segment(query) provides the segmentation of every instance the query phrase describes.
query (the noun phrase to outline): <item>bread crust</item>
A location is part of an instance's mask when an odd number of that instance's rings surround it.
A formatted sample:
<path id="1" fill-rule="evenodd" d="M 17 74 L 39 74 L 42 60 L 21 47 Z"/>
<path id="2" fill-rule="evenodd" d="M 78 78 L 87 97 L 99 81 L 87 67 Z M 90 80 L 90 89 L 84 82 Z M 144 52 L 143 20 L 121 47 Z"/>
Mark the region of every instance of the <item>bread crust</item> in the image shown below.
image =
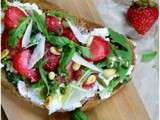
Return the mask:
<path id="1" fill-rule="evenodd" d="M 25 98 L 19 95 L 19 94 L 15 87 L 8 81 L 5 73 L 3 69 L 1 72 L 2 82 L 1 80 L 2 85 L 2 89 L 6 91 L 11 92 L 21 99 L 25 101 L 27 101 L 34 105 L 45 109 L 45 107 L 44 106 L 40 106 L 31 102 L 30 99 Z M 95 107 L 103 101 L 103 100 L 100 99 L 98 95 L 95 95 L 95 96 L 89 99 L 85 102 L 81 108 L 81 110 L 85 111 L 88 110 L 89 110 Z M 89 30 L 91 30 L 95 28 L 97 28 L 104 27 L 104 26 L 96 24 L 92 22 L 87 21 L 83 19 L 79 18 L 76 17 L 76 21 L 77 25 L 78 25 L 85 28 Z M 135 62 L 135 56 L 134 47 L 131 40 L 129 40 L 129 44 L 132 49 L 133 56 L 132 63 L 134 66 Z M 122 84 L 118 86 L 114 91 L 111 96 L 112 96 L 122 89 L 122 88 L 126 85 Z M 55 8 L 57 8 L 56 6 Z"/>

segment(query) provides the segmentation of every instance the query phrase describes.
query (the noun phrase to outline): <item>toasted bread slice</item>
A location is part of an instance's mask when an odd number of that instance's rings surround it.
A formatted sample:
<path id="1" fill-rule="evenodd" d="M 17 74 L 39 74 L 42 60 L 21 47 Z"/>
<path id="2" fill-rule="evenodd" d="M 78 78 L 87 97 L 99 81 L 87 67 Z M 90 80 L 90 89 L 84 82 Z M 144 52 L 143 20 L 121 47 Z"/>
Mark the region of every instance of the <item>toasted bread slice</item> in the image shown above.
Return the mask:
<path id="1" fill-rule="evenodd" d="M 2 78 L 1 84 L 2 82 L 2 88 L 3 90 L 11 92 L 25 101 L 27 101 L 31 103 L 32 104 L 34 104 L 34 103 L 31 102 L 30 99 L 28 99 L 21 97 L 16 89 L 7 79 L 4 71 L 2 70 L 1 74 Z M 100 99 L 98 95 L 95 95 L 95 96 L 87 100 L 83 105 L 81 109 L 84 111 L 87 110 L 94 108 L 96 106 L 101 103 L 102 100 Z M 92 22 L 87 21 L 83 19 L 79 18 L 76 17 L 76 24 L 79 26 L 86 28 L 86 29 L 91 30 L 95 28 L 104 27 L 101 25 L 99 25 Z M 132 62 L 133 66 L 135 63 L 135 56 L 134 47 L 131 40 L 129 40 L 129 44 L 132 49 L 133 54 L 132 59 L 133 57 Z M 125 85 L 123 84 L 119 84 L 117 88 L 116 88 L 112 94 L 113 95 L 122 89 Z M 42 9 L 48 10 L 46 9 L 47 7 L 45 6 L 50 6 L 47 8 L 50 8 L 51 6 L 46 3 L 44 5 L 40 5 Z M 29 1 L 29 2 L 33 1 L 34 2 L 38 2 L 35 0 L 23 0 L 25 1 Z M 40 106 L 35 104 L 36 105 L 37 106 L 41 108 L 44 108 L 44 106 Z M 52 8 L 56 8 L 57 10 L 57 7 L 53 7 L 53 5 Z"/>

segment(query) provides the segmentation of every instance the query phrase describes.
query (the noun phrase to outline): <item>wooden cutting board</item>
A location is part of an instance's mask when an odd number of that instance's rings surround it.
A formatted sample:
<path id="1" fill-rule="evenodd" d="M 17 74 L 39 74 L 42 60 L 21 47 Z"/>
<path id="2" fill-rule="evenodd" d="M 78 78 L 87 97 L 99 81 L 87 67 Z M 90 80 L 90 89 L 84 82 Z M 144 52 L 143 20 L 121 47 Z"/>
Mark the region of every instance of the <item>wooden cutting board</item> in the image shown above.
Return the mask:
<path id="1" fill-rule="evenodd" d="M 116 94 L 110 98 L 111 99 L 106 100 L 98 106 L 92 110 L 88 111 L 86 111 L 87 117 L 88 115 L 89 120 L 149 120 L 149 119 L 148 115 L 138 94 L 132 82 L 125 87 Z M 70 115 L 69 113 L 63 114 L 60 116 L 55 115 L 49 116 L 47 115 L 47 111 L 34 106 L 27 102 L 21 99 L 14 95 L 10 92 L 3 89 L 2 90 L 2 106 L 4 109 L 9 120 L 70 120 Z M 48 2 L 44 2 L 44 0 L 23 0 L 25 1 L 29 1 L 38 3 L 42 8 L 47 9 L 51 9 L 60 7 L 62 9 L 69 11 L 75 15 L 83 18 L 90 21 L 94 22 L 98 24 L 103 24 L 97 11 L 94 5 L 92 0 L 57 0 L 51 1 L 53 0 L 48 0 Z M 53 3 L 55 5 L 53 6 L 48 3 L 49 1 Z"/>

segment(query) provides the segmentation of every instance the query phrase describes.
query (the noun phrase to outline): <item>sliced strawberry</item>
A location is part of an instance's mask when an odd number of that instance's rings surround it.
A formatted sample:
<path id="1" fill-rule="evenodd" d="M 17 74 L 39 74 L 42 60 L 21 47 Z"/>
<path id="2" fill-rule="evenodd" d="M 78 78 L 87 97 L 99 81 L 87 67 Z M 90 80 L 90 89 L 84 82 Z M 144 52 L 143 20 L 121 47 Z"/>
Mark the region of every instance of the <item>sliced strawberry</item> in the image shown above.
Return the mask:
<path id="1" fill-rule="evenodd" d="M 22 50 L 22 51 L 17 53 L 13 58 L 13 66 L 18 72 L 20 74 L 31 80 L 31 82 L 35 82 L 39 80 L 39 75 L 35 68 L 29 69 L 28 64 L 29 60 L 31 56 L 31 54 L 30 50 Z"/>
<path id="2" fill-rule="evenodd" d="M 73 67 L 74 62 L 72 60 L 67 66 L 66 71 L 67 69 L 68 77 L 67 78 L 69 81 L 74 80 L 78 80 L 81 75 L 81 69 L 77 70 L 79 71 L 75 71 L 74 72 Z"/>
<path id="3" fill-rule="evenodd" d="M 49 32 L 53 32 L 58 30 L 62 30 L 62 26 L 61 21 L 59 21 L 56 17 L 52 16 L 46 16 L 46 21 L 47 27 Z"/>
<path id="4" fill-rule="evenodd" d="M 73 72 L 73 78 L 74 80 L 78 80 L 82 74 L 81 68 L 80 70 L 76 71 Z"/>
<path id="5" fill-rule="evenodd" d="M 20 39 L 17 45 L 17 49 L 20 50 L 22 49 L 22 39 Z"/>
<path id="6" fill-rule="evenodd" d="M 85 56 L 86 60 L 94 62 L 99 61 L 105 58 L 109 55 L 110 47 L 109 48 L 109 43 L 102 38 L 103 37 L 98 36 L 94 36 L 94 37 L 90 46 L 89 45 L 90 52 L 91 52 L 93 56 L 90 58 L 86 57 Z"/>
<path id="7" fill-rule="evenodd" d="M 46 52 L 44 56 L 45 60 L 47 60 L 47 62 L 44 67 L 46 67 L 44 68 L 48 71 L 53 71 L 57 69 L 59 64 L 60 56 L 55 55 L 51 53 L 49 49 L 50 49 L 51 46 L 48 42 L 46 45 Z"/>
<path id="8" fill-rule="evenodd" d="M 7 49 L 8 47 L 8 40 L 9 36 L 8 35 L 8 31 L 4 31 L 2 34 L 1 41 L 1 50 Z"/>
<path id="9" fill-rule="evenodd" d="M 88 84 L 83 83 L 82 86 L 83 88 L 88 89 L 93 88 L 95 84 L 95 81 L 94 83 Z"/>
<path id="10" fill-rule="evenodd" d="M 68 39 L 73 41 L 79 44 L 80 43 L 77 39 L 73 33 L 70 28 L 66 27 L 67 28 L 63 28 L 63 35 L 68 38 Z"/>
<path id="11" fill-rule="evenodd" d="M 82 87 L 86 89 L 88 89 L 93 88 L 96 82 L 96 76 L 94 75 L 89 76 L 82 84 Z"/>
<path id="12" fill-rule="evenodd" d="M 11 57 L 12 56 L 17 52 L 17 51 L 22 50 L 22 40 L 20 39 L 18 43 L 17 48 L 14 49 L 9 47 L 8 43 L 9 37 L 8 31 L 5 30 L 2 34 L 1 44 L 1 48 L 2 50 L 7 49 L 9 49 Z"/>
<path id="13" fill-rule="evenodd" d="M 20 21 L 23 17 L 26 17 L 25 13 L 20 9 L 18 7 L 10 6 L 6 12 L 5 15 L 4 19 L 4 23 L 7 29 L 11 29 L 15 28 L 19 25 Z"/>

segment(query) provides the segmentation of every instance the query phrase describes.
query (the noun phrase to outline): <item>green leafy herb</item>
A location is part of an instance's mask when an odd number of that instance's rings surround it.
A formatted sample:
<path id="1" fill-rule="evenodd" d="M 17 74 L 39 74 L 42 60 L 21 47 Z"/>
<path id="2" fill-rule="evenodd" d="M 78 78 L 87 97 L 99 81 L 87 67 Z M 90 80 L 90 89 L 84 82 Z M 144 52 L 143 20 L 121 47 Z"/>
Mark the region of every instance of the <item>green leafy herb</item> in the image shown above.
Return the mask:
<path id="1" fill-rule="evenodd" d="M 88 119 L 84 112 L 83 112 L 79 109 L 77 109 L 73 111 L 72 114 L 72 120 L 88 120 Z"/>
<path id="2" fill-rule="evenodd" d="M 37 44 L 38 44 L 38 42 L 35 36 L 35 35 L 31 37 L 30 40 L 29 47 L 33 46 Z"/>
<path id="3" fill-rule="evenodd" d="M 59 66 L 59 72 L 65 74 L 66 74 L 66 67 L 69 63 L 72 58 L 72 56 L 73 56 L 75 52 L 75 48 L 74 47 L 70 47 L 67 46 L 63 47 L 63 49 L 60 61 L 60 66 L 59 64 L 60 68 Z"/>
<path id="4" fill-rule="evenodd" d="M 33 21 L 37 24 L 38 29 L 43 35 L 48 36 L 47 28 L 45 23 L 45 19 L 44 16 L 39 14 L 35 11 L 33 11 L 32 16 Z"/>
<path id="5" fill-rule="evenodd" d="M 8 6 L 8 1 L 6 0 L 2 0 L 1 3 L 2 10 L 4 10 L 4 11 L 8 9 L 9 5 Z"/>
<path id="6" fill-rule="evenodd" d="M 13 73 L 9 72 L 7 72 L 7 77 L 8 81 L 12 83 L 12 84 L 16 86 L 19 80 L 20 81 L 24 81 L 25 79 L 25 78 L 18 74 Z"/>
<path id="7" fill-rule="evenodd" d="M 38 64 L 38 68 L 40 75 L 40 76 L 46 86 L 47 90 L 47 95 L 49 95 L 49 91 L 50 91 L 48 83 L 48 79 L 47 81 L 48 77 L 47 79 L 47 73 L 44 69 L 43 67 L 46 62 L 47 61 L 43 61 L 42 58 L 39 62 L 38 60 L 37 66 Z"/>
<path id="8" fill-rule="evenodd" d="M 53 11 L 49 11 L 48 14 L 48 15 L 52 16 L 61 17 L 59 18 L 64 18 L 68 19 L 73 22 L 75 21 L 75 19 L 72 15 L 67 12 L 56 10 L 51 10 Z"/>
<path id="9" fill-rule="evenodd" d="M 146 62 L 148 62 L 152 60 L 156 57 L 157 53 L 157 51 L 153 50 L 149 50 L 147 51 L 142 54 L 141 61 Z"/>
<path id="10" fill-rule="evenodd" d="M 110 92 L 112 92 L 115 87 L 120 83 L 121 79 L 120 78 L 116 78 L 116 79 L 110 81 L 109 86 L 108 84 L 107 90 Z"/>
<path id="11" fill-rule="evenodd" d="M 9 37 L 10 35 L 9 40 L 9 46 L 12 46 L 10 47 L 15 48 L 16 47 L 19 40 L 23 35 L 23 33 L 24 33 L 29 22 L 29 18 L 24 18 L 17 28 L 16 28 L 11 31 L 10 30 L 10 34 Z"/>
<path id="12" fill-rule="evenodd" d="M 113 31 L 114 30 L 109 29 L 110 36 L 112 39 L 110 44 L 112 52 L 116 54 L 116 55 L 119 60 L 115 62 L 116 67 L 117 71 L 117 74 L 120 76 L 110 82 L 108 87 L 109 91 L 111 91 L 122 81 L 124 81 L 127 76 L 126 75 L 127 71 L 128 72 L 129 67 L 132 63 L 133 56 L 132 51 L 131 45 L 130 47 L 128 40 L 127 39 L 127 38 L 122 35 L 118 33 Z M 123 47 L 124 48 L 120 50 L 115 46 L 121 47 L 119 48 Z"/>
<path id="13" fill-rule="evenodd" d="M 101 79 L 97 79 L 98 83 L 104 87 L 105 89 L 107 87 L 106 83 Z"/>
<path id="14" fill-rule="evenodd" d="M 49 83 L 50 91 L 50 95 L 52 95 L 56 93 L 56 91 L 59 87 L 59 83 L 55 80 L 50 82 Z"/>
<path id="15" fill-rule="evenodd" d="M 81 46 L 77 44 L 65 37 L 60 36 L 56 36 L 52 34 L 49 34 L 48 39 L 47 38 L 48 42 L 49 42 L 54 45 L 58 47 L 68 46 L 75 47 L 76 50 L 76 47 L 83 56 L 92 57 L 92 55 L 88 48 L 83 46 Z"/>
<path id="16" fill-rule="evenodd" d="M 90 52 L 89 48 L 81 46 L 77 46 L 77 47 L 83 56 L 89 57 L 89 58 L 93 57 L 92 53 Z"/>
<path id="17" fill-rule="evenodd" d="M 43 80 L 41 78 L 37 83 L 33 84 L 32 87 L 33 88 L 36 90 L 37 94 L 38 97 L 41 98 L 45 98 L 46 97 L 45 90 L 46 87 Z"/>
<path id="18" fill-rule="evenodd" d="M 109 32 L 111 36 L 113 44 L 114 43 L 116 43 L 122 46 L 128 50 L 130 49 L 130 48 L 127 38 L 121 34 L 118 33 L 109 28 Z"/>
<path id="19" fill-rule="evenodd" d="M 68 40 L 66 37 L 51 35 L 51 33 L 48 37 L 48 39 L 47 39 L 49 43 L 50 43 L 58 47 L 62 47 L 68 44 L 68 45 L 71 44 L 72 41 Z"/>

